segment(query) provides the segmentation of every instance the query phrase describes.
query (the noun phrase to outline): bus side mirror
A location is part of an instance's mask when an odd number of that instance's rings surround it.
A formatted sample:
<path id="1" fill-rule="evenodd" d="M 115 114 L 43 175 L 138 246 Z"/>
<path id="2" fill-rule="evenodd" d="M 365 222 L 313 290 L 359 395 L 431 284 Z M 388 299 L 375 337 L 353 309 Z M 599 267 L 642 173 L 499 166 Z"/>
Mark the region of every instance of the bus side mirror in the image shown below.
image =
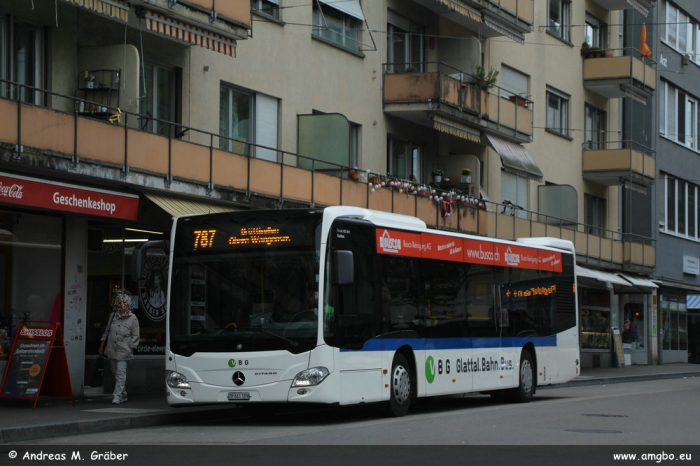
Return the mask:
<path id="1" fill-rule="evenodd" d="M 151 241 L 148 241 L 142 244 L 141 248 L 135 248 L 132 253 L 131 262 L 131 275 L 132 279 L 137 281 L 142 277 L 143 267 L 147 253 L 149 249 L 160 249 L 164 250 L 166 254 L 169 252 L 169 242 L 164 240 L 155 240 Z"/>
<path id="2" fill-rule="evenodd" d="M 352 285 L 354 282 L 354 268 L 353 255 L 352 251 L 342 250 L 334 251 L 334 272 L 333 276 L 335 285 Z"/>

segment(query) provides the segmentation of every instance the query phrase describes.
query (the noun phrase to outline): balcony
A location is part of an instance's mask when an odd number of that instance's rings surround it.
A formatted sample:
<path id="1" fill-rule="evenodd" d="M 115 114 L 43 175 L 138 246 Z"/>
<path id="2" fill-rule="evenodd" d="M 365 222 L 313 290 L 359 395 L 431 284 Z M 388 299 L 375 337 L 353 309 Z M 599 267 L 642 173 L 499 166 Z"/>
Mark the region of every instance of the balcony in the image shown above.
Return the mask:
<path id="1" fill-rule="evenodd" d="M 427 71 L 414 73 L 384 73 L 384 113 L 425 126 L 431 126 L 431 121 L 435 122 L 435 116 L 443 120 L 448 119 L 464 133 L 465 138 L 478 142 L 479 131 L 484 129 L 517 143 L 532 142 L 533 101 L 515 96 L 506 90 L 496 86 L 490 89 L 482 89 L 473 76 L 442 63 L 427 63 L 423 65 Z"/>
<path id="2" fill-rule="evenodd" d="M 645 16 L 648 16 L 650 9 L 656 6 L 656 0 L 592 0 L 594 1 L 609 11 L 615 11 L 629 9 L 633 8 Z"/>
<path id="3" fill-rule="evenodd" d="M 654 61 L 647 58 L 642 60 L 632 55 L 624 56 L 608 56 L 596 58 L 584 58 L 583 79 L 584 87 L 600 95 L 609 99 L 629 97 L 646 105 L 646 99 L 654 95 L 656 83 L 656 70 L 649 65 Z"/>
<path id="4" fill-rule="evenodd" d="M 236 141 L 240 154 L 218 149 L 224 138 L 215 133 L 167 122 L 158 122 L 177 128 L 169 134 L 187 134 L 189 139 L 166 137 L 139 130 L 136 122 L 144 116 L 123 112 L 112 123 L 0 97 L 0 117 L 5 124 L 0 125 L 0 157 L 12 171 L 35 174 L 38 167 L 50 167 L 54 176 L 65 175 L 82 182 L 173 195 L 188 193 L 223 204 L 264 208 L 340 205 L 354 206 L 414 216 L 423 220 L 431 227 L 505 239 L 529 236 L 552 236 L 573 241 L 581 261 L 613 268 L 646 272 L 652 271 L 656 260 L 653 244 L 650 239 L 622 237 L 619 233 L 581 225 L 527 211 L 510 212 L 502 205 L 481 202 L 481 209 L 475 199 L 454 198 L 453 214 L 445 217 L 440 203 L 426 195 L 409 194 L 401 187 L 378 186 L 349 178 L 349 167 L 336 166 L 322 171 L 314 167 L 331 165 L 295 154 Z M 256 148 L 277 151 L 279 163 L 242 155 L 254 153 Z M 76 98 L 30 88 L 29 91 L 45 92 L 47 101 L 56 102 L 66 98 L 73 108 Z M 22 85 L 7 83 L 18 88 L 17 95 L 22 95 Z M 302 158 L 311 169 L 300 168 Z M 438 193 L 450 197 L 450 193 L 443 191 Z"/>
<path id="5" fill-rule="evenodd" d="M 235 40 L 244 40 L 248 38 L 248 30 L 252 27 L 251 0 L 229 0 L 216 2 L 216 0 L 188 0 L 184 2 L 174 2 L 170 0 L 130 0 L 130 4 L 137 9 L 137 15 L 142 14 L 139 9 L 143 8 L 158 14 L 183 22 L 188 26 L 193 26 L 224 35 Z M 165 24 L 165 28 L 171 27 L 187 31 L 177 24 L 172 25 Z"/>
<path id="6" fill-rule="evenodd" d="M 605 186 L 623 185 L 643 192 L 654 183 L 656 171 L 654 152 L 650 149 L 629 141 L 601 143 L 584 143 L 583 152 L 583 178 Z"/>
<path id="7" fill-rule="evenodd" d="M 433 12 L 473 32 L 482 38 L 501 37 L 507 37 L 519 43 L 524 43 L 524 34 L 532 32 L 534 17 L 534 0 L 412 0 Z"/>

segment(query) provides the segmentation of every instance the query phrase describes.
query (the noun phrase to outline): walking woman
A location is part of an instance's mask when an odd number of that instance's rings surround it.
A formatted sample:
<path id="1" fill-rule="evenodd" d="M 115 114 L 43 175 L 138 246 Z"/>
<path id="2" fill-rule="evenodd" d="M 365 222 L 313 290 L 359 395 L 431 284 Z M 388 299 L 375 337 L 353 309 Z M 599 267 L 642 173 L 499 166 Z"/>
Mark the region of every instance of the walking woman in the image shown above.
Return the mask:
<path id="1" fill-rule="evenodd" d="M 127 363 L 133 359 L 133 352 L 139 343 L 139 323 L 137 317 L 131 313 L 131 295 L 127 289 L 114 294 L 112 301 L 112 312 L 106 329 L 102 336 L 99 351 L 100 355 L 104 354 L 110 359 L 112 370 L 115 376 L 115 385 L 112 403 L 119 404 L 127 401 L 126 383 L 127 371 Z"/>

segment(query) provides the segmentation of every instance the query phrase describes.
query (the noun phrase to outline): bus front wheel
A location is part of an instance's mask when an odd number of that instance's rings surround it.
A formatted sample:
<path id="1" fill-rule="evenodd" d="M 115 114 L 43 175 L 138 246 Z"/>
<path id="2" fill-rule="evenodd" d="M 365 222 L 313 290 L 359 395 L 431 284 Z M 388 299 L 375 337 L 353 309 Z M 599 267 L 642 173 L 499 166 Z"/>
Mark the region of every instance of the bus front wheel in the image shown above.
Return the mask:
<path id="1" fill-rule="evenodd" d="M 514 389 L 512 398 L 514 402 L 521 403 L 527 403 L 532 400 L 535 389 L 535 369 L 531 354 L 528 350 L 523 350 L 519 368 L 519 383 L 518 387 Z"/>
<path id="2" fill-rule="evenodd" d="M 396 417 L 404 416 L 408 411 L 412 397 L 412 376 L 410 366 L 406 358 L 403 354 L 397 353 L 393 360 L 392 366 L 390 388 L 391 392 L 388 404 L 388 410 L 390 415 Z"/>

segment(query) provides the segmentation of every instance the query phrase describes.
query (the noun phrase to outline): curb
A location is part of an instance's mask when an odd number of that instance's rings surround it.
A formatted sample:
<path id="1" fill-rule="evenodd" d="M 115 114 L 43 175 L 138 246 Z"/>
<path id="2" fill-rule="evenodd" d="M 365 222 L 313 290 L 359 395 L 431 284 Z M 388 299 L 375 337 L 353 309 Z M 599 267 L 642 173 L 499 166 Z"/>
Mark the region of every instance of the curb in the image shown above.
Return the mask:
<path id="1" fill-rule="evenodd" d="M 584 386 L 601 385 L 635 382 L 684 378 L 694 378 L 700 376 L 700 372 L 686 372 L 684 373 L 668 373 L 644 375 L 637 375 L 610 377 L 600 377 L 588 379 L 573 380 L 564 384 L 552 385 L 537 387 L 538 390 L 543 389 L 563 388 Z"/>
<path id="2" fill-rule="evenodd" d="M 196 422 L 203 420 L 219 420 L 232 417 L 236 413 L 236 408 L 223 409 L 217 408 L 185 412 L 135 415 L 127 417 L 117 417 L 89 420 L 74 421 L 4 428 L 0 429 L 0 445 L 10 443 L 55 437 L 74 436 L 97 433 L 170 424 L 176 424 Z"/>

